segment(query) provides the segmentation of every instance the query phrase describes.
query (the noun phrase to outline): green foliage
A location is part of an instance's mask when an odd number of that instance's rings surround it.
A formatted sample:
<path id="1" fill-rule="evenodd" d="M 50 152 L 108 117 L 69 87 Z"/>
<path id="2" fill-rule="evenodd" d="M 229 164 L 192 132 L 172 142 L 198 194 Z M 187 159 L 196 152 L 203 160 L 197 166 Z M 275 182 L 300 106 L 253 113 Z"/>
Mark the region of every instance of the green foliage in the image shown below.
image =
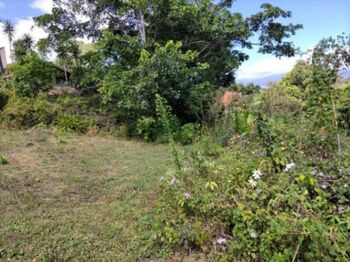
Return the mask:
<path id="1" fill-rule="evenodd" d="M 182 52 L 180 49 L 182 43 L 170 41 L 164 46 L 157 46 L 153 54 L 148 53 L 146 50 L 142 50 L 139 61 L 139 65 L 129 70 L 121 71 L 120 66 L 115 66 L 107 73 L 100 91 L 104 98 L 112 105 L 115 110 L 117 117 L 122 120 L 132 121 L 144 116 L 155 116 L 155 97 L 157 93 L 166 99 L 171 107 L 175 116 L 182 120 L 187 121 L 195 118 L 195 112 L 190 110 L 196 105 L 196 100 L 191 100 L 193 92 L 204 92 L 208 90 L 196 88 L 197 84 L 203 83 L 200 75 L 204 74 L 208 65 L 196 63 L 197 53 L 192 51 Z"/>
<path id="2" fill-rule="evenodd" d="M 137 134 L 140 136 L 146 141 L 150 141 L 154 140 L 155 130 L 156 126 L 155 128 L 156 121 L 154 118 L 150 117 L 143 117 L 137 120 L 137 128 L 136 126 Z"/>
<path id="3" fill-rule="evenodd" d="M 19 129 L 32 127 L 39 124 L 45 125 L 49 125 L 53 123 L 57 115 L 57 108 L 46 100 L 44 97 L 32 98 L 22 97 L 17 95 L 13 92 L 7 90 L 8 97 L 8 101 L 2 112 L 0 112 L 1 125 L 8 128 L 14 128 Z"/>
<path id="4" fill-rule="evenodd" d="M 154 226 L 156 243 L 186 250 L 205 250 L 208 260 L 212 259 L 223 261 L 290 261 L 294 258 L 301 261 L 347 261 L 350 255 L 348 231 L 350 227 L 349 209 L 346 203 L 350 198 L 350 192 L 347 180 L 350 171 L 348 162 L 343 157 L 336 160 L 318 161 L 317 155 L 304 153 L 299 148 L 303 143 L 292 145 L 301 135 L 301 122 L 290 123 L 286 130 L 294 129 L 288 143 L 283 145 L 279 141 L 283 140 L 286 134 L 275 133 L 274 123 L 267 124 L 267 119 L 260 117 L 258 121 L 260 135 L 266 142 L 262 144 L 257 143 L 255 136 L 236 136 L 231 139 L 228 147 L 219 153 L 219 157 L 207 157 L 201 153 L 202 147 L 189 153 L 181 173 L 177 175 L 169 174 L 164 178 L 156 222 Z M 270 157 L 260 152 L 269 150 Z M 291 163 L 290 155 L 294 156 L 295 164 Z M 276 163 L 284 167 L 279 169 L 275 168 Z"/>
<path id="5" fill-rule="evenodd" d="M 299 90 L 289 86 L 287 87 L 277 84 L 272 86 L 263 94 L 262 101 L 262 110 L 265 114 L 272 115 L 286 115 L 297 116 L 303 113 L 303 101 L 300 99 L 302 95 Z"/>
<path id="6" fill-rule="evenodd" d="M 175 165 L 178 170 L 181 170 L 181 165 L 178 150 L 177 150 L 175 141 L 172 128 L 171 127 L 171 108 L 168 104 L 167 101 L 158 94 L 156 94 L 156 112 L 158 116 L 159 120 L 162 125 L 164 131 L 167 136 L 168 141 L 170 144 L 172 150 L 172 154 Z"/>
<path id="7" fill-rule="evenodd" d="M 44 91 L 48 91 L 54 84 L 56 80 L 56 69 L 51 62 L 47 62 L 38 57 L 37 55 L 32 53 L 32 54 L 26 56 L 21 63 L 17 63 L 12 65 L 8 69 L 12 76 L 13 85 L 17 93 L 22 96 L 29 97 L 35 97 L 39 92 Z"/>
<path id="8" fill-rule="evenodd" d="M 321 128 L 332 127 L 333 115 L 333 102 L 334 90 L 329 84 L 330 78 L 332 78 L 332 73 L 315 68 L 312 75 L 312 85 L 310 89 L 308 101 L 307 105 L 308 115 L 314 118 L 314 122 L 317 127 Z"/>
<path id="9" fill-rule="evenodd" d="M 192 123 L 188 123 L 184 125 L 183 125 L 180 130 L 179 133 L 178 138 L 177 138 L 180 143 L 184 145 L 188 145 L 193 143 L 194 142 L 199 139 L 200 131 L 200 126 L 197 124 Z"/>
<path id="10" fill-rule="evenodd" d="M 58 1 L 52 12 L 35 18 L 36 23 L 48 33 L 47 41 L 50 48 L 58 52 L 61 46 L 68 49 L 73 39 L 77 39 L 85 36 L 92 38 L 101 44 L 107 61 L 113 61 L 122 67 L 127 66 L 134 67 L 138 59 L 137 55 L 143 44 L 148 52 L 152 51 L 154 42 L 163 45 L 170 41 L 178 41 L 183 43 L 182 51 L 192 50 L 199 54 L 199 62 L 210 64 L 206 77 L 210 84 L 219 85 L 226 85 L 234 80 L 231 72 L 249 57 L 243 52 L 242 48 L 252 48 L 253 44 L 249 40 L 253 34 L 259 39 L 259 52 L 273 54 L 277 56 L 292 56 L 296 53 L 293 44 L 287 40 L 302 26 L 293 24 L 283 25 L 278 18 L 290 18 L 292 13 L 268 4 L 263 4 L 260 11 L 250 17 L 245 17 L 241 14 L 231 12 L 232 1 L 203 1 L 102 1 L 90 1 L 87 5 L 84 0 L 62 2 Z M 82 22 L 74 19 L 80 15 L 88 16 L 91 20 Z M 109 29 L 109 33 L 104 33 L 99 30 L 102 26 Z"/>
<path id="11" fill-rule="evenodd" d="M 8 163 L 8 162 L 4 156 L 0 155 L 0 166 L 3 165 L 9 164 Z"/>
<path id="12" fill-rule="evenodd" d="M 338 109 L 340 114 L 339 117 L 340 126 L 344 129 L 347 130 L 348 134 L 350 131 L 350 86 L 349 86 L 343 90 L 339 96 L 340 98 L 339 104 L 339 108 Z"/>
<path id="13" fill-rule="evenodd" d="M 66 114 L 59 116 L 57 120 L 57 125 L 61 130 L 65 132 L 69 132 L 86 133 L 89 129 L 89 128 L 93 126 L 93 120 L 90 118 L 82 116 L 77 115 L 73 115 Z"/>
<path id="14" fill-rule="evenodd" d="M 280 81 L 281 86 L 292 87 L 296 87 L 304 91 L 308 89 L 312 81 L 312 65 L 303 60 L 299 60 L 292 70 Z"/>

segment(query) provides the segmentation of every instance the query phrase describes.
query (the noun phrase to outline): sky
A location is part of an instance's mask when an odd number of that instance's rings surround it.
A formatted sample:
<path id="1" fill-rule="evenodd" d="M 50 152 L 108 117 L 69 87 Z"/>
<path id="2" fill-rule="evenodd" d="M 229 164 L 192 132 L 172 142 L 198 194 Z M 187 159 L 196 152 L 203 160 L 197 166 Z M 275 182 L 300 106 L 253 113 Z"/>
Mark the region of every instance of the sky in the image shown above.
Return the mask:
<path id="1" fill-rule="evenodd" d="M 338 35 L 344 32 L 350 35 L 350 0 L 238 0 L 233 3 L 232 11 L 241 13 L 247 17 L 259 11 L 262 4 L 267 2 L 280 7 L 285 10 L 292 11 L 292 18 L 284 21 L 287 23 L 298 23 L 303 24 L 304 29 L 299 30 L 295 36 L 291 39 L 297 47 L 300 47 L 302 51 L 306 51 L 314 46 L 320 40 L 325 37 L 334 36 Z M 16 30 L 15 37 L 19 38 L 25 33 L 29 33 L 37 40 L 45 36 L 45 32 L 38 28 L 33 27 L 34 24 L 32 18 L 46 12 L 50 12 L 52 5 L 52 0 L 0 0 L 0 18 L 13 20 L 16 24 Z M 245 50 L 251 58 L 241 66 L 237 72 L 237 77 L 238 81 L 246 82 L 278 74 L 283 74 L 291 70 L 296 62 L 301 57 L 285 58 L 279 59 L 269 55 L 258 54 L 256 49 Z M 0 33 L 0 47 L 4 46 L 8 51 L 8 40 L 1 31 Z"/>

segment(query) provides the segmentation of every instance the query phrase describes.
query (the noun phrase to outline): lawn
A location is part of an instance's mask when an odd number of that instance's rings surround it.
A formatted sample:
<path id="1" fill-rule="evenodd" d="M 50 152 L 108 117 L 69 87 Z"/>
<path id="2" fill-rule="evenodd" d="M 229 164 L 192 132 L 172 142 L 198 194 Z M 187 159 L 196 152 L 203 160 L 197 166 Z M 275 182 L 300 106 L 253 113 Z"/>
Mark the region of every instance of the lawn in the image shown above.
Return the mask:
<path id="1" fill-rule="evenodd" d="M 141 143 L 133 141 L 126 141 L 110 136 L 98 136 L 92 137 L 73 135 L 60 136 L 52 132 L 40 130 L 24 131 L 8 131 L 0 130 L 0 154 L 6 157 L 9 163 L 0 167 L 0 260 L 23 260 L 50 261 L 75 260 L 84 261 L 88 260 L 99 261 L 136 261 L 153 255 L 149 248 L 151 233 L 147 228 L 151 219 L 161 175 L 172 166 L 171 157 L 167 146 Z"/>

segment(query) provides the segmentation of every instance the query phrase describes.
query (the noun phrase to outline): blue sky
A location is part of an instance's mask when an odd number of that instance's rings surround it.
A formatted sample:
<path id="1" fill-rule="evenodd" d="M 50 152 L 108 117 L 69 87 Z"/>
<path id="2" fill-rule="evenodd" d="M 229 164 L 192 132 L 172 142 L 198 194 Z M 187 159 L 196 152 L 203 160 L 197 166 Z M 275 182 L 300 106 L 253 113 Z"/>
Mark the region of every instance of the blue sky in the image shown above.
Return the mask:
<path id="1" fill-rule="evenodd" d="M 256 13 L 260 8 L 261 4 L 267 2 L 280 7 L 283 9 L 292 11 L 293 17 L 285 22 L 299 23 L 304 25 L 304 29 L 298 31 L 296 35 L 292 39 L 295 44 L 303 50 L 307 50 L 316 44 L 322 37 L 334 36 L 344 32 L 350 34 L 350 0 L 253 0 L 236 0 L 231 11 L 240 12 L 247 16 Z M 30 31 L 33 24 L 31 17 L 39 15 L 46 11 L 50 10 L 52 4 L 52 0 L 0 0 L 0 17 L 11 19 L 17 23 L 17 38 L 23 34 Z M 249 61 L 245 62 L 238 71 L 238 79 L 247 80 L 286 72 L 291 69 L 298 58 L 284 59 L 277 59 L 272 56 L 259 54 L 258 54 L 255 49 L 246 51 L 250 57 Z M 31 33 L 37 39 L 44 36 L 44 32 L 38 29 L 34 29 Z M 0 46 L 6 46 L 7 42 L 5 37 L 0 34 Z"/>

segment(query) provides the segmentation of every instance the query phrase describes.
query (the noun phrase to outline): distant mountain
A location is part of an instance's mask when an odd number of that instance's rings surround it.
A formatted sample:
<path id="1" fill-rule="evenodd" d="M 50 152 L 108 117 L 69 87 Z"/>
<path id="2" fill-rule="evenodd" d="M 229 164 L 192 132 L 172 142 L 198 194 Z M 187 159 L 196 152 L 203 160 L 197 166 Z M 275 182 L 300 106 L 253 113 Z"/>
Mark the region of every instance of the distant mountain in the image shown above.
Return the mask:
<path id="1" fill-rule="evenodd" d="M 241 79 L 237 80 L 237 82 L 245 85 L 251 83 L 253 83 L 262 87 L 263 88 L 267 88 L 269 83 L 271 82 L 275 82 L 280 80 L 288 73 L 279 73 L 281 74 L 276 74 L 263 77 L 259 78 L 243 79 Z"/>
<path id="2" fill-rule="evenodd" d="M 281 74 L 276 74 L 264 77 L 258 78 L 245 79 L 241 79 L 237 80 L 237 83 L 240 83 L 245 85 L 250 83 L 254 83 L 255 85 L 259 85 L 263 88 L 267 88 L 269 83 L 274 82 L 276 82 L 282 79 L 287 73 L 283 73 Z M 350 79 L 350 69 L 345 69 L 347 70 L 343 70 L 340 74 L 343 78 Z"/>

